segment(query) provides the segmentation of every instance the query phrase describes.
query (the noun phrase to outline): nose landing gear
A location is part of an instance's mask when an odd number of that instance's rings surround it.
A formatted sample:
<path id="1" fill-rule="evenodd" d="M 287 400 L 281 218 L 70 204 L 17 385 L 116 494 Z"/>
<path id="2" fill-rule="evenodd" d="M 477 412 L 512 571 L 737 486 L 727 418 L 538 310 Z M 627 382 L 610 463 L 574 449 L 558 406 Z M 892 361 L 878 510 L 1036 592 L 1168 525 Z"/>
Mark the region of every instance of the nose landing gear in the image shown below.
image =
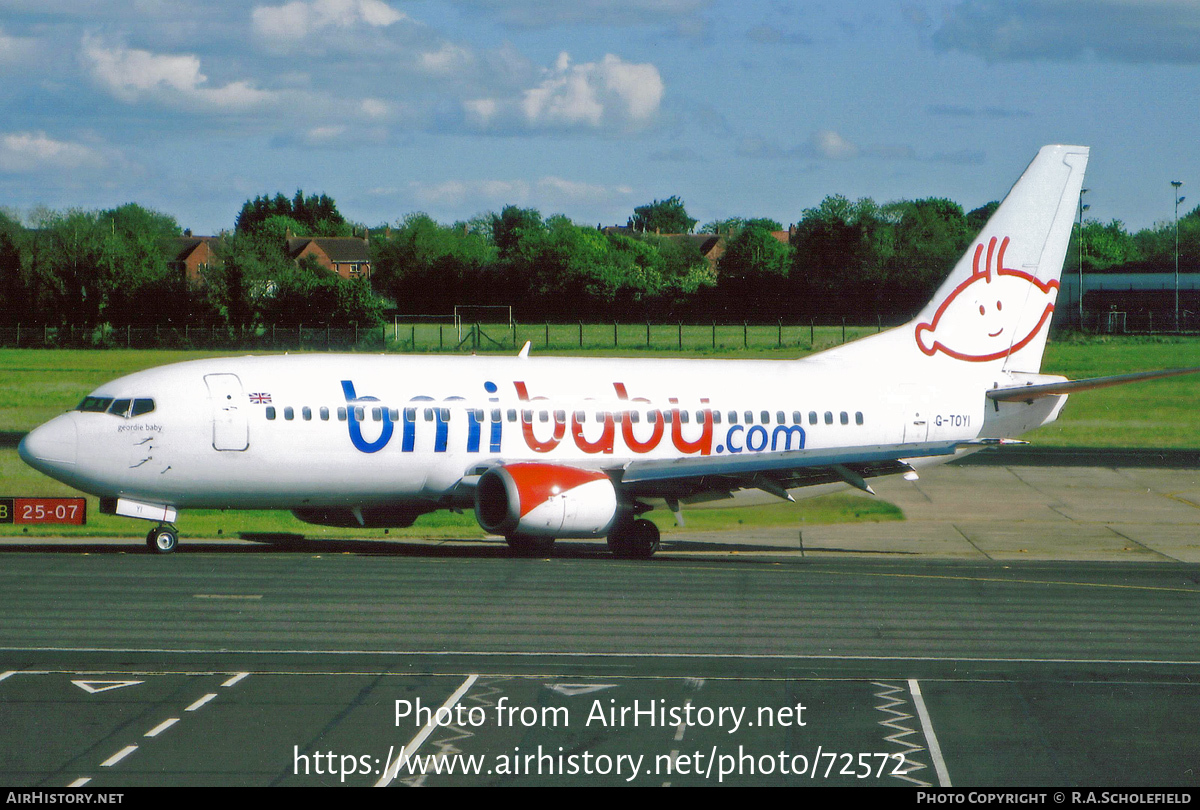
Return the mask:
<path id="1" fill-rule="evenodd" d="M 174 552 L 178 544 L 178 530 L 173 526 L 165 524 L 154 528 L 148 534 L 146 540 L 147 547 L 152 551 L 159 554 L 166 554 Z"/>

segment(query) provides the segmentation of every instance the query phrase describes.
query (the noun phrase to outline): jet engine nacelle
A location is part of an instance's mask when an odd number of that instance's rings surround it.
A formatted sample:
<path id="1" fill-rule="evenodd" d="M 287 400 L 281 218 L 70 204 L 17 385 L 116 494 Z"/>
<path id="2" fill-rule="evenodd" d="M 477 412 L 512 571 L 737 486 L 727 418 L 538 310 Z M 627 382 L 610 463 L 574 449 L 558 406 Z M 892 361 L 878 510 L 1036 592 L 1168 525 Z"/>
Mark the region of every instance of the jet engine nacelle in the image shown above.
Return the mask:
<path id="1" fill-rule="evenodd" d="M 618 499 L 612 480 L 603 472 L 543 463 L 529 462 L 491 468 L 480 477 L 475 492 L 475 511 L 478 522 L 486 531 L 507 536 L 540 537 L 597 537 L 606 535 L 618 516 Z"/>

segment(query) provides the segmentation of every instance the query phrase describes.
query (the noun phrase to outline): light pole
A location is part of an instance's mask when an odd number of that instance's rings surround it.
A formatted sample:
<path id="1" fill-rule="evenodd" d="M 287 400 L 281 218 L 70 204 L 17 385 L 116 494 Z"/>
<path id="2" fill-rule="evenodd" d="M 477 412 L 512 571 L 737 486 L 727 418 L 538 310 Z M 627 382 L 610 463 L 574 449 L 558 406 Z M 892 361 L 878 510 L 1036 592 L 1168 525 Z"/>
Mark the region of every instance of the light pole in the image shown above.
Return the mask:
<path id="1" fill-rule="evenodd" d="M 1084 211 L 1092 207 L 1084 204 L 1084 196 L 1087 192 L 1086 188 L 1080 188 L 1079 193 L 1079 331 L 1084 331 Z"/>
<path id="2" fill-rule="evenodd" d="M 1175 331 L 1179 332 L 1180 328 L 1179 315 L 1179 242 L 1178 219 L 1178 210 L 1179 204 L 1186 198 L 1179 195 L 1179 190 L 1182 185 L 1182 181 L 1171 181 L 1174 190 L 1175 204 L 1175 278 L 1174 282 L 1175 290 Z"/>

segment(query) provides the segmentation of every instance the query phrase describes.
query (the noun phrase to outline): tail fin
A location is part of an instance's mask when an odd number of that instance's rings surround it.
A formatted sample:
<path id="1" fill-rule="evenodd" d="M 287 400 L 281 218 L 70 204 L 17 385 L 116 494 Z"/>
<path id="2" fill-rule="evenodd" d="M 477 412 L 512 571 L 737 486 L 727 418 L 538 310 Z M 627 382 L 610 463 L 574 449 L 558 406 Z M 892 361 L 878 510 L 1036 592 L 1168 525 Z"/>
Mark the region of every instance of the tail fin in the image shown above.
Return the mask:
<path id="1" fill-rule="evenodd" d="M 1038 372 L 1045 345 L 1089 152 L 1087 147 L 1054 145 L 1043 147 L 981 231 L 976 240 L 929 303 L 908 327 L 920 351 L 926 356 L 957 363 L 998 364 L 1011 371 Z"/>

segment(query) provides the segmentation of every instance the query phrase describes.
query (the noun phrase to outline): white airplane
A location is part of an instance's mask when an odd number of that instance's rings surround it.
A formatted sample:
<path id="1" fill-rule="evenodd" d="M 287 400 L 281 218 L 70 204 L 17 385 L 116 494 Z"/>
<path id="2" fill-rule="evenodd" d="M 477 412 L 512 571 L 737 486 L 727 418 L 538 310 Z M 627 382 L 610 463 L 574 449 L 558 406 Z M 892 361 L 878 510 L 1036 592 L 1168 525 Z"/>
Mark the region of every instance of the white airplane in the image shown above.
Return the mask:
<path id="1" fill-rule="evenodd" d="M 1019 435 L 1056 419 L 1068 392 L 1197 370 L 1177 370 L 1076 381 L 1038 374 L 1088 156 L 1086 147 L 1046 146 L 1038 154 L 928 305 L 903 326 L 803 359 L 783 361 L 727 360 L 532 358 L 526 346 L 517 357 L 310 355 L 260 356 L 184 362 L 133 374 L 100 386 L 71 411 L 33 430 L 18 446 L 22 460 L 53 478 L 100 497 L 102 512 L 155 521 L 146 543 L 159 553 L 175 550 L 178 509 L 286 509 L 310 524 L 397 528 L 432 510 L 473 508 L 480 525 L 520 553 L 545 552 L 555 538 L 603 537 L 617 557 L 648 558 L 659 546 L 659 531 L 642 514 L 663 501 L 678 515 L 682 504 L 722 504 L 814 494 L 849 485 L 871 492 L 867 479 L 896 473 L 915 479 L 917 470 Z"/>

